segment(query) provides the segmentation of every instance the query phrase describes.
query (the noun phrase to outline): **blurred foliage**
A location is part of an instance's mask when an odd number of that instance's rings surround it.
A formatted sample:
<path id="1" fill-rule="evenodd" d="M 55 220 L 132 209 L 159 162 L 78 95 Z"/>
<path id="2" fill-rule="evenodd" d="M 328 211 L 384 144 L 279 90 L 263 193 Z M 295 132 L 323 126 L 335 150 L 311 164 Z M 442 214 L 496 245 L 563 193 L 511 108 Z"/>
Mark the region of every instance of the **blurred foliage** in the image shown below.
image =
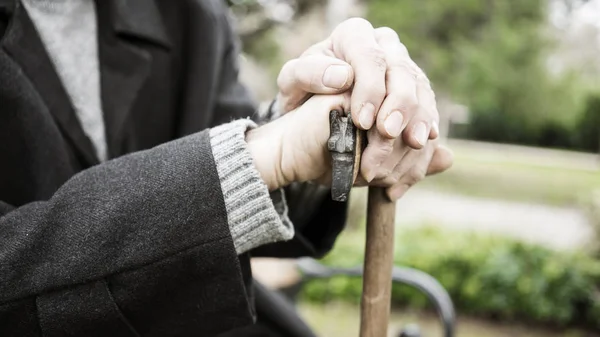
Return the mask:
<path id="1" fill-rule="evenodd" d="M 545 35 L 547 0 L 514 1 L 494 0 L 428 0 L 372 0 L 369 7 L 368 17 L 375 26 L 388 26 L 396 30 L 414 59 L 424 67 L 438 92 L 443 92 L 468 105 L 471 112 L 471 122 L 462 136 L 482 140 L 536 145 L 598 150 L 598 141 L 591 146 L 573 135 L 585 118 L 583 100 L 586 90 L 572 73 L 557 75 L 549 73 L 546 58 L 553 45 L 552 39 Z"/>
<path id="2" fill-rule="evenodd" d="M 600 142 L 600 93 L 596 93 L 596 94 L 588 96 L 577 130 L 578 141 L 585 150 L 595 150 L 599 148 Z"/>
<path id="3" fill-rule="evenodd" d="M 584 209 L 594 232 L 595 238 L 592 242 L 592 247 L 590 247 L 590 251 L 598 258 L 600 259 L 600 189 L 596 189 L 592 194 L 592 197 L 585 206 L 587 206 Z"/>
<path id="4" fill-rule="evenodd" d="M 403 230 L 396 243 L 395 264 L 412 267 L 428 273 L 437 278 L 450 294 L 459 312 L 507 320 L 515 320 L 562 325 L 582 325 L 592 328 L 600 328 L 600 262 L 580 253 L 557 252 L 546 248 L 509 239 L 473 233 L 448 232 L 432 227 L 422 227 L 417 229 Z M 311 280 L 304 286 L 302 294 L 306 300 L 321 302 L 334 299 L 359 303 L 362 286 L 360 278 L 337 277 L 329 280 Z M 354 231 L 343 234 L 332 253 L 324 259 L 324 263 L 334 266 L 352 266 L 361 265 L 364 253 L 358 248 L 364 245 L 363 231 Z M 402 285 L 394 284 L 392 292 L 393 305 L 408 305 L 412 308 L 422 308 L 428 305 L 426 297 L 412 288 Z"/>
<path id="5" fill-rule="evenodd" d="M 246 39 L 243 46 L 244 52 L 251 56 L 268 71 L 272 78 L 276 78 L 282 66 L 285 62 L 281 56 L 279 46 L 274 36 L 274 31 L 269 31 L 251 39 Z"/>
<path id="6" fill-rule="evenodd" d="M 265 68 L 266 71 L 270 74 L 274 81 L 286 60 L 281 55 L 281 48 L 274 28 L 281 24 L 286 24 L 293 20 L 306 14 L 317 6 L 322 5 L 321 2 L 310 0 L 225 0 L 235 18 L 236 30 L 241 42 L 243 52 Z"/>

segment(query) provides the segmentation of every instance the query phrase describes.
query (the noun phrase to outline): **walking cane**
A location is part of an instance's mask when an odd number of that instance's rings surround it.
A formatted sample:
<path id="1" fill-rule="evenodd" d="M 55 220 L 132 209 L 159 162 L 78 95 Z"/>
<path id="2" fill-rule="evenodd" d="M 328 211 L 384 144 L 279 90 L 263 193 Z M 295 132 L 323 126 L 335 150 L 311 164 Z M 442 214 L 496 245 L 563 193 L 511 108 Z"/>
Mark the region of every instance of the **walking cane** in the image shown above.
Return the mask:
<path id="1" fill-rule="evenodd" d="M 395 202 L 390 201 L 385 194 L 385 189 L 377 187 L 369 187 L 368 194 L 366 244 L 364 264 L 363 288 L 361 304 L 360 337 L 386 337 L 388 328 L 391 298 L 394 240 Z M 345 116 L 341 111 L 333 110 L 330 114 L 330 137 L 328 143 L 328 148 L 332 156 L 332 199 L 338 201 L 346 201 L 359 171 L 361 154 L 366 142 L 364 132 L 355 127 L 349 114 Z"/>

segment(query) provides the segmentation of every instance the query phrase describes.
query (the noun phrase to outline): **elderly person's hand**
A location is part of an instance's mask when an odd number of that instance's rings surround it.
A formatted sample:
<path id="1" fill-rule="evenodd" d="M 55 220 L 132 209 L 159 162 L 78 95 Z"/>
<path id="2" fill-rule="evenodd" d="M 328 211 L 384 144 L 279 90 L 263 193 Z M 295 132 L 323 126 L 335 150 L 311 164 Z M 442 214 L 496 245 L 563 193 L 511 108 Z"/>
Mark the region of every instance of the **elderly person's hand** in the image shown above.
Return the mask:
<path id="1" fill-rule="evenodd" d="M 428 166 L 427 158 L 432 159 L 431 165 L 436 166 L 434 153 L 439 153 L 446 158 L 451 158 L 448 150 L 429 140 L 434 140 L 439 136 L 438 124 L 439 118 L 434 95 L 428 79 L 423 72 L 412 60 L 397 34 L 390 28 L 374 28 L 367 20 L 355 18 L 341 23 L 327 39 L 312 46 L 299 57 L 286 63 L 278 76 L 279 93 L 277 105 L 281 112 L 285 113 L 296 108 L 314 94 L 328 94 L 345 92 L 352 88 L 350 108 L 356 127 L 368 130 L 368 145 L 364 152 L 361 167 L 361 175 L 369 183 L 382 186 L 389 186 L 388 195 L 395 200 L 406 191 L 406 183 L 396 176 L 405 176 L 403 171 L 410 167 Z M 443 163 L 449 167 L 453 161 L 449 159 Z"/>
<path id="2" fill-rule="evenodd" d="M 326 147 L 330 135 L 329 122 L 329 111 L 334 110 L 348 111 L 350 104 L 350 93 L 334 95 L 315 95 L 295 110 L 274 121 L 248 132 L 246 138 L 257 168 L 270 190 L 283 187 L 293 182 L 315 181 L 326 185 L 331 183 L 331 155 Z M 425 147 L 419 150 L 414 150 L 403 144 L 401 138 L 397 138 L 394 148 L 394 154 L 404 159 L 379 180 L 370 183 L 385 186 L 392 186 L 389 191 L 391 198 L 398 198 L 411 186 L 429 174 L 440 173 L 452 165 L 452 156 L 449 151 L 433 142 L 429 142 Z M 359 180 L 356 185 L 362 185 Z"/>

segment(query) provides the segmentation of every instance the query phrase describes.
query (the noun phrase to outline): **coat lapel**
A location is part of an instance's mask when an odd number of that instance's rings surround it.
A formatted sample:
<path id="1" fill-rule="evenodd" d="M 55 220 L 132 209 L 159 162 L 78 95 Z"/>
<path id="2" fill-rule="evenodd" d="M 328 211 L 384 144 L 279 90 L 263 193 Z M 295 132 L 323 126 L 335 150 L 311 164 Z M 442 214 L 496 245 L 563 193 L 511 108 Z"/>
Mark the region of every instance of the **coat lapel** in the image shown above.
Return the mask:
<path id="1" fill-rule="evenodd" d="M 98 0 L 96 3 L 98 12 L 99 50 L 101 69 L 101 83 L 102 101 L 108 142 L 109 154 L 114 157 L 121 154 L 121 145 L 127 132 L 127 121 L 132 109 L 151 70 L 152 58 L 149 48 L 158 47 L 168 50 L 170 45 L 160 14 L 153 1 L 143 0 Z"/>
<path id="2" fill-rule="evenodd" d="M 144 0 L 96 0 L 97 15 L 101 89 L 101 98 L 107 136 L 109 155 L 113 157 L 121 154 L 121 144 L 127 131 L 127 120 L 143 86 L 151 71 L 152 57 L 151 48 L 160 48 L 166 51 L 171 49 L 171 42 L 166 32 L 160 13 L 154 1 Z M 68 96 L 36 30 L 26 11 L 18 0 L 0 0 L 0 15 L 6 19 L 7 27 L 0 43 L 2 47 L 24 71 L 32 82 L 59 126 L 85 165 L 89 166 L 99 163 L 92 144 L 83 130 Z"/>
<path id="3" fill-rule="evenodd" d="M 42 98 L 50 112 L 69 142 L 76 151 L 78 156 L 84 165 L 92 166 L 98 162 L 92 143 L 83 131 L 67 93 L 63 86 L 47 53 L 33 23 L 19 1 L 11 0 L 1 0 L 0 6 L 9 21 L 5 32 L 0 43 L 9 56 L 18 64 L 33 84 Z"/>

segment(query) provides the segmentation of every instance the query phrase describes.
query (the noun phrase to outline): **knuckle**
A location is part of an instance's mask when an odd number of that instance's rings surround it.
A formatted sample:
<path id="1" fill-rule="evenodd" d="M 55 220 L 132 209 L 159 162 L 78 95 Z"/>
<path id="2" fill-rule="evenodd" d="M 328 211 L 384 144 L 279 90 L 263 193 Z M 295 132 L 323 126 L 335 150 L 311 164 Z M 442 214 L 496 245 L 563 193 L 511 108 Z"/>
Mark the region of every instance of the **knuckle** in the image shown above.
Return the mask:
<path id="1" fill-rule="evenodd" d="M 414 72 L 413 68 L 410 65 L 406 58 L 401 58 L 403 59 L 399 59 L 393 66 L 394 69 L 399 70 L 413 74 Z"/>
<path id="2" fill-rule="evenodd" d="M 392 176 L 389 176 L 384 179 L 383 180 L 382 182 L 384 186 L 393 186 L 397 184 L 398 183 L 398 179 L 396 177 Z"/>
<path id="3" fill-rule="evenodd" d="M 400 41 L 399 37 L 395 30 L 389 27 L 380 27 L 375 30 L 378 37 L 381 39 L 388 41 Z"/>
<path id="4" fill-rule="evenodd" d="M 388 66 L 387 64 L 386 55 L 384 51 L 381 47 L 377 46 L 372 46 L 364 49 L 362 54 L 374 64 L 377 69 L 384 72 L 387 71 Z"/>
<path id="5" fill-rule="evenodd" d="M 425 178 L 426 174 L 426 173 L 422 168 L 418 167 L 414 167 L 410 169 L 408 177 L 408 184 L 411 186 L 417 183 Z"/>
<path id="6" fill-rule="evenodd" d="M 394 141 L 392 140 L 387 140 L 381 142 L 377 145 L 378 151 L 382 158 L 384 160 L 387 156 L 391 154 L 394 148 Z"/>
<path id="7" fill-rule="evenodd" d="M 403 94 L 399 94 L 398 100 L 398 104 L 401 112 L 408 112 L 417 111 L 419 108 L 419 102 L 416 96 L 408 93 L 401 93 Z"/>
<path id="8" fill-rule="evenodd" d="M 424 71 L 420 68 L 414 60 L 411 59 L 413 58 L 408 58 L 407 61 L 407 65 L 410 67 L 417 73 L 425 75 Z"/>
<path id="9" fill-rule="evenodd" d="M 407 48 L 404 44 L 400 42 L 398 47 L 400 52 L 401 52 L 402 55 L 404 55 L 408 56 L 409 54 L 409 52 Z"/>
<path id="10" fill-rule="evenodd" d="M 388 70 L 388 74 L 391 78 L 391 76 L 398 76 L 402 74 L 405 76 L 407 76 L 416 83 L 419 81 L 419 73 L 414 67 L 410 66 L 410 63 L 404 59 L 400 59 L 402 60 L 397 60 L 391 64 Z"/>
<path id="11" fill-rule="evenodd" d="M 393 170 L 389 168 L 383 168 L 380 170 L 380 174 L 385 180 L 392 179 L 394 175 L 394 174 Z"/>
<path id="12" fill-rule="evenodd" d="M 387 90 L 383 79 L 375 78 L 369 78 L 371 79 L 364 78 L 362 82 L 357 84 L 365 93 L 365 99 L 372 101 L 378 99 L 383 100 L 387 95 Z"/>
<path id="13" fill-rule="evenodd" d="M 433 106 L 434 105 L 436 105 L 436 95 L 433 89 L 429 86 L 428 87 L 427 94 L 431 96 Z"/>
<path id="14" fill-rule="evenodd" d="M 427 88 L 429 89 L 427 90 L 432 92 L 430 93 L 433 93 L 433 91 L 431 88 L 431 83 L 429 79 L 425 74 L 424 72 L 420 71 L 417 72 L 416 78 L 417 82 L 418 82 Z"/>
<path id="15" fill-rule="evenodd" d="M 432 107 L 432 108 L 437 109 L 437 99 L 435 91 L 430 87 L 429 88 L 428 92 L 431 97 Z"/>
<path id="16" fill-rule="evenodd" d="M 394 171 L 389 177 L 390 186 L 391 185 L 396 185 L 400 180 L 401 176 L 402 176 L 400 171 L 394 170 Z"/>

